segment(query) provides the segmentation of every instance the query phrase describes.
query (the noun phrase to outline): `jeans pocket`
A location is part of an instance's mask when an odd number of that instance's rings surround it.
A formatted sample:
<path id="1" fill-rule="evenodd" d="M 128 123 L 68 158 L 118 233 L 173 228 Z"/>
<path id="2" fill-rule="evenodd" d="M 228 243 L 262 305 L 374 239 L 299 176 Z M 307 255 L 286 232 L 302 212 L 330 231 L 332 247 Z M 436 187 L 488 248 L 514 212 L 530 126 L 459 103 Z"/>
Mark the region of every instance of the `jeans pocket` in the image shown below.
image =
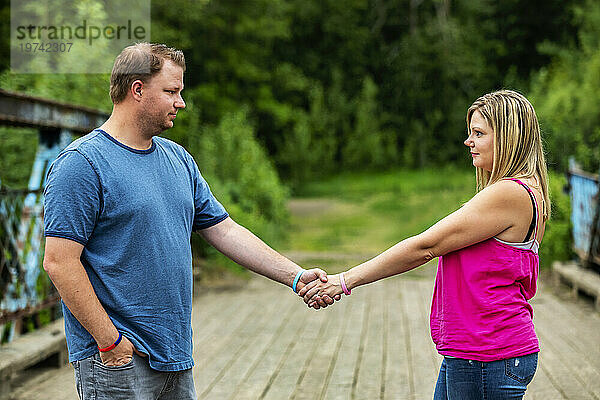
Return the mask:
<path id="1" fill-rule="evenodd" d="M 136 399 L 137 381 L 134 358 L 126 364 L 117 366 L 107 366 L 103 364 L 99 355 L 97 355 L 92 360 L 94 371 L 94 376 L 96 400 Z"/>
<path id="2" fill-rule="evenodd" d="M 109 366 L 104 364 L 99 354 L 98 353 L 93 357 L 92 361 L 94 365 L 102 369 L 111 371 L 115 371 L 133 369 L 134 365 L 134 357 L 132 354 L 131 360 L 126 363 L 122 365 L 114 366 Z"/>
<path id="3" fill-rule="evenodd" d="M 526 385 L 530 383 L 534 376 L 537 368 L 538 358 L 538 353 L 533 353 L 528 355 L 505 359 L 505 372 L 507 376 L 521 383 Z"/>

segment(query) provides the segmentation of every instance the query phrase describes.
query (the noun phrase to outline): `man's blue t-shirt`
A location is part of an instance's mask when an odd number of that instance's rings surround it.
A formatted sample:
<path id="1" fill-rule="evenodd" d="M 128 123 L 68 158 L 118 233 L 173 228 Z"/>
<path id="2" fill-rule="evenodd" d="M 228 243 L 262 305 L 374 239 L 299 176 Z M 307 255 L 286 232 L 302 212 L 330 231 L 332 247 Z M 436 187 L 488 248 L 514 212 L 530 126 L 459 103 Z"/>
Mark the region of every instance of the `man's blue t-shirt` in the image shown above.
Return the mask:
<path id="1" fill-rule="evenodd" d="M 192 157 L 179 145 L 162 137 L 155 137 L 149 150 L 135 150 L 119 142 L 102 130 L 97 129 L 73 142 L 58 156 L 49 169 L 45 191 L 45 235 L 73 240 L 84 245 L 81 260 L 97 296 L 118 330 L 130 340 L 138 351 L 148 354 L 151 367 L 163 371 L 187 370 L 193 366 L 191 314 L 192 302 L 192 258 L 190 240 L 192 231 L 210 227 L 229 217 L 222 205 L 215 199 Z M 66 333 L 70 361 L 87 358 L 98 351 L 96 341 L 63 304 Z"/>

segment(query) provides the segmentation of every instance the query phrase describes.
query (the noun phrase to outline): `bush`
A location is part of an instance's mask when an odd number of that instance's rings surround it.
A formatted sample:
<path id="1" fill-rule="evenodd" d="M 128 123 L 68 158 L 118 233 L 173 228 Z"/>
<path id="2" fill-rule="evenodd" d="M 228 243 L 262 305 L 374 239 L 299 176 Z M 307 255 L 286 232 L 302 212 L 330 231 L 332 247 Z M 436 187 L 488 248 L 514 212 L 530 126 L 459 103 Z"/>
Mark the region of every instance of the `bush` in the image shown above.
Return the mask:
<path id="1" fill-rule="evenodd" d="M 573 257 L 572 246 L 570 214 L 571 210 L 569 196 L 562 191 L 567 182 L 565 176 L 560 174 L 551 172 L 549 185 L 552 205 L 552 214 L 550 219 L 546 224 L 546 228 L 543 240 L 540 249 L 540 267 L 544 269 L 549 268 L 554 261 L 565 261 Z"/>
<path id="2" fill-rule="evenodd" d="M 216 178 L 220 183 L 220 192 L 227 197 L 232 204 L 236 204 L 243 213 L 278 224 L 284 222 L 287 217 L 286 201 L 287 197 L 287 190 L 281 183 L 272 163 L 261 145 L 256 141 L 254 129 L 247 120 L 247 111 L 243 109 L 234 113 L 226 114 L 217 127 L 205 127 L 202 131 L 197 150 L 203 169 L 208 176 Z"/>
<path id="3" fill-rule="evenodd" d="M 22 189 L 27 188 L 33 165 L 38 145 L 38 135 L 36 131 L 32 129 L 17 128 L 11 127 L 0 127 L 0 158 L 0 180 L 5 187 Z"/>
<path id="4" fill-rule="evenodd" d="M 194 157 L 203 175 L 209 184 L 214 195 L 224 206 L 234 220 L 249 229 L 270 245 L 282 243 L 288 220 L 287 202 L 288 194 L 286 187 L 282 185 L 275 169 L 262 146 L 257 142 L 254 129 L 248 120 L 246 108 L 225 115 L 217 126 L 200 126 L 195 113 L 182 113 L 183 118 L 170 136 L 186 147 Z M 195 257 L 215 256 L 219 254 L 205 242 L 194 235 L 192 242 Z M 235 265 L 219 255 L 219 262 L 231 266 Z"/>

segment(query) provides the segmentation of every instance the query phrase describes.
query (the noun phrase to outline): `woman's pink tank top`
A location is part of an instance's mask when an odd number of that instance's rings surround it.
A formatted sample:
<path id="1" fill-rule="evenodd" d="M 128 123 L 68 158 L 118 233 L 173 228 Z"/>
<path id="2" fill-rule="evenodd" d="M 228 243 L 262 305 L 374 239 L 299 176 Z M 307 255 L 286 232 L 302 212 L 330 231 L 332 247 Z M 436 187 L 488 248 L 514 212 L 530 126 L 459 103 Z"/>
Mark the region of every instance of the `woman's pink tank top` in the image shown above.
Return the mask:
<path id="1" fill-rule="evenodd" d="M 536 293 L 539 264 L 537 249 L 523 249 L 502 242 L 494 237 L 481 242 L 447 254 L 439 259 L 431 309 L 430 324 L 432 338 L 439 353 L 443 355 L 486 362 L 530 354 L 539 351 L 539 346 L 533 323 L 533 309 L 528 302 Z M 537 244 L 537 219 L 532 244 Z M 520 181 L 512 179 L 525 187 L 531 193 L 530 189 Z"/>

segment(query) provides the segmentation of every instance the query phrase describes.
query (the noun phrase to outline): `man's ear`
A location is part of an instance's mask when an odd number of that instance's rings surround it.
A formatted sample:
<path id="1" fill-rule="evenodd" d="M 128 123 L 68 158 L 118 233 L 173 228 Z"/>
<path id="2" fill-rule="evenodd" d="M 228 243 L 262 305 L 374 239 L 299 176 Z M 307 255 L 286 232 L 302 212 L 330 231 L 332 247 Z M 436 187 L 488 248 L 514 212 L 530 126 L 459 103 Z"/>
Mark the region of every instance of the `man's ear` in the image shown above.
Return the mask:
<path id="1" fill-rule="evenodd" d="M 143 94 L 143 82 L 140 80 L 136 80 L 131 84 L 130 91 L 133 97 L 136 101 L 140 101 Z"/>

